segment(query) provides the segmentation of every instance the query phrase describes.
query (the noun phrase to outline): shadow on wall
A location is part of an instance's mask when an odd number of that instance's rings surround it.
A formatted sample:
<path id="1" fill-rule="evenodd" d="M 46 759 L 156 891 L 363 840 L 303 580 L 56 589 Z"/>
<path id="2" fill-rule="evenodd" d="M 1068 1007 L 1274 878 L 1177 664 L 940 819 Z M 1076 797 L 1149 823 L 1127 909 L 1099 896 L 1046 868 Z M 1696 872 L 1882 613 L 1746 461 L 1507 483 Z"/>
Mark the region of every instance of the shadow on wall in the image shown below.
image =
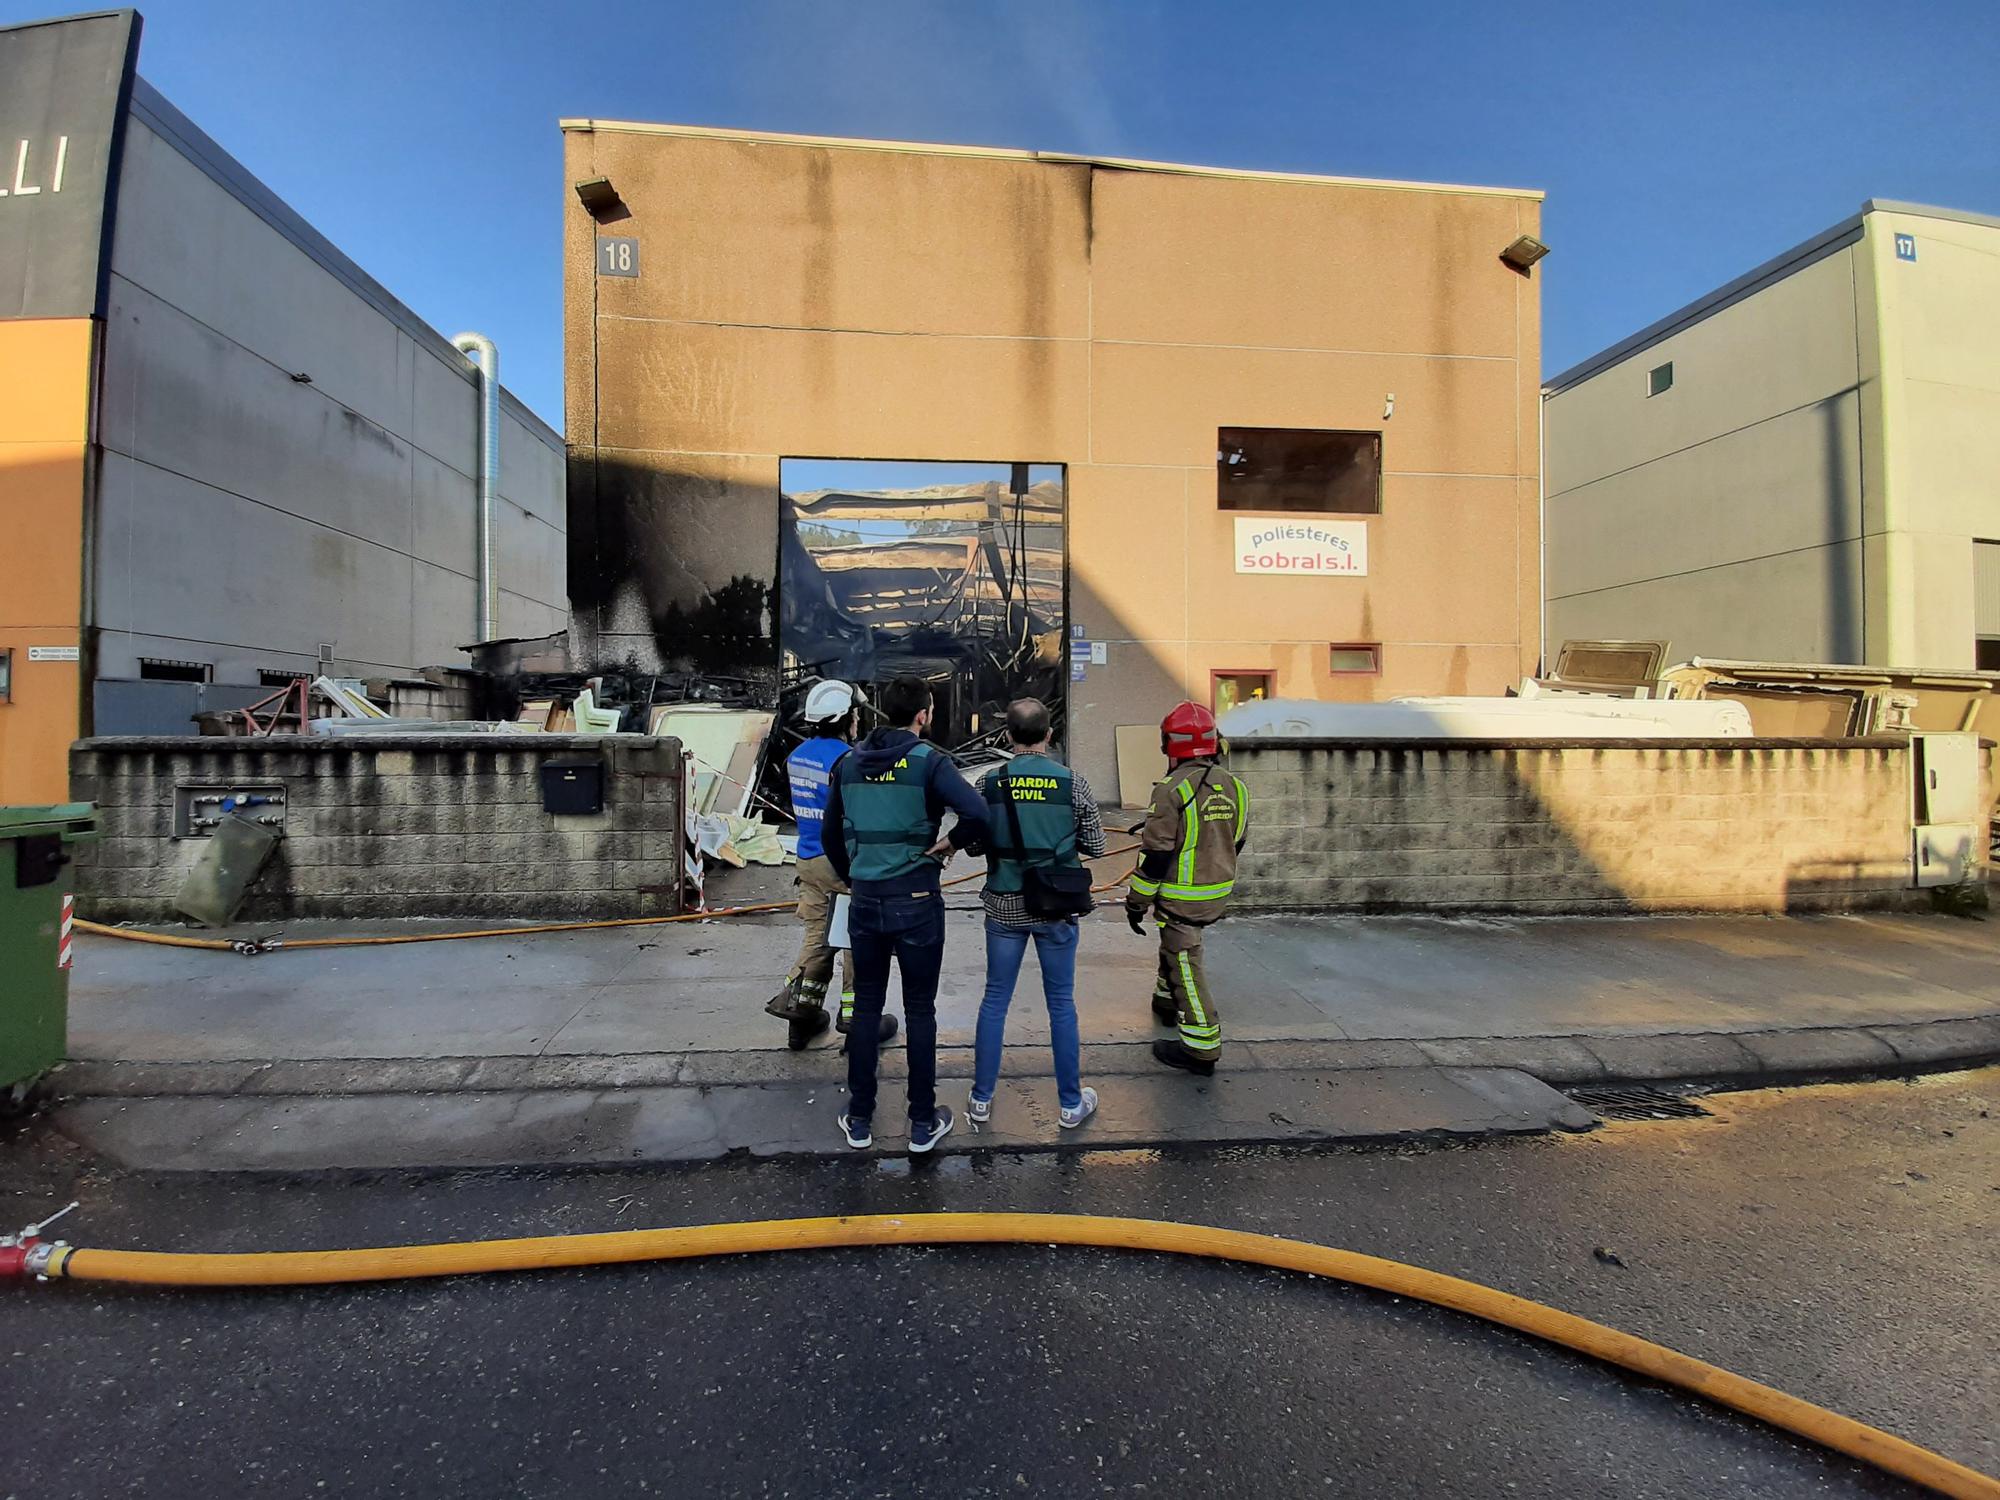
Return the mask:
<path id="1" fill-rule="evenodd" d="M 1865 662 L 1866 654 L 1861 552 L 1865 525 L 1860 496 L 1850 491 L 1850 478 L 1858 485 L 1860 477 L 1849 465 L 1849 436 L 1854 437 L 1854 462 L 1859 463 L 1859 433 L 1848 431 L 1842 417 L 1844 397 L 1854 396 L 1854 423 L 1858 429 L 1861 408 L 1858 385 L 1823 403 L 1824 462 L 1829 481 L 1826 495 L 1825 538 L 1825 640 L 1830 654 L 1821 659 L 1833 662 Z"/>
<path id="2" fill-rule="evenodd" d="M 1520 914 L 1825 910 L 1923 904 L 1910 885 L 1907 746 L 1872 742 L 1581 742 L 1515 745 L 1486 741 L 1418 743 L 1311 740 L 1244 740 L 1233 746 L 1230 763 L 1252 789 L 1254 832 L 1242 868 L 1241 904 L 1255 910 L 1500 911 Z"/>

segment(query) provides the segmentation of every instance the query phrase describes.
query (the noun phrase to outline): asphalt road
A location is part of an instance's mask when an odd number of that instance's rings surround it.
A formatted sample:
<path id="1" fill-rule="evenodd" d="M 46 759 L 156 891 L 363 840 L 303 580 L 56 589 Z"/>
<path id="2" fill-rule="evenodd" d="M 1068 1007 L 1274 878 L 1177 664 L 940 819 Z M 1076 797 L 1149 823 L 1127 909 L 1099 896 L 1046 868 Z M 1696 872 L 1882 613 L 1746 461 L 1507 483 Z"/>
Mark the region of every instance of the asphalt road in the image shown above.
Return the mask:
<path id="1" fill-rule="evenodd" d="M 302 1292 L 175 1294 L 63 1284 L 0 1287 L 0 1494 L 28 1497 L 187 1494 L 1088 1495 L 1771 1496 L 1905 1493 L 1895 1482 L 1684 1398 L 1439 1310 L 1282 1273 L 1152 1256 L 1019 1247 L 838 1252 Z M 1720 1119 L 1427 1150 L 865 1159 L 437 1179 L 132 1178 L 96 1170 L 47 1131 L 0 1137 L 0 1211 L 15 1223 L 75 1193 L 86 1206 L 63 1227 L 80 1244 L 185 1249 L 311 1248 L 840 1212 L 986 1208 L 1136 1214 L 1292 1234 L 1463 1274 L 1628 1328 L 1909 1436 L 1973 1466 L 2000 1472 L 2000 1069 L 1916 1080 L 1726 1097 Z"/>

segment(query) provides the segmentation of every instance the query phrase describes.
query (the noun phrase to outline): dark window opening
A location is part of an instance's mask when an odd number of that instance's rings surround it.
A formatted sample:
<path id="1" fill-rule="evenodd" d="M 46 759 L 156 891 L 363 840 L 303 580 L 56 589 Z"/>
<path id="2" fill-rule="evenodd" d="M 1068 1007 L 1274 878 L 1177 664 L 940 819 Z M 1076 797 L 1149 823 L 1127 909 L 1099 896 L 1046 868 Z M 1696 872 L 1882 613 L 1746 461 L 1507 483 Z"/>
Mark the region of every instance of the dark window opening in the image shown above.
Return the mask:
<path id="1" fill-rule="evenodd" d="M 1336 675 L 1379 675 L 1381 668 L 1380 647 L 1379 643 L 1343 643 L 1330 646 L 1330 671 Z"/>
<path id="2" fill-rule="evenodd" d="M 304 670 L 286 669 L 260 669 L 258 675 L 260 685 L 270 687 L 284 687 L 298 681 L 309 679 L 312 674 Z"/>
<path id="3" fill-rule="evenodd" d="M 0 703 L 9 702 L 11 697 L 11 677 L 12 655 L 11 648 L 0 648 Z"/>
<path id="4" fill-rule="evenodd" d="M 1218 501 L 1223 510 L 1375 514 L 1381 511 L 1381 434 L 1377 432 L 1223 428 L 1218 433 Z"/>
<path id="5" fill-rule="evenodd" d="M 1243 703 L 1264 700 L 1274 696 L 1274 673 L 1262 670 L 1244 671 L 1215 671 L 1211 673 L 1212 710 L 1219 716 Z"/>
<path id="6" fill-rule="evenodd" d="M 1059 464 L 783 459 L 778 616 L 781 666 L 787 690 L 823 676 L 858 682 L 873 702 L 888 679 L 908 674 L 928 681 L 934 697 L 931 739 L 972 759 L 1004 741 L 1004 708 L 1016 697 L 1037 696 L 1053 710 L 1061 744 L 1066 686 L 1089 667 L 1088 644 L 1076 651 L 1066 634 L 1065 477 Z"/>
<path id="7" fill-rule="evenodd" d="M 212 680 L 212 666 L 206 663 L 161 659 L 141 658 L 139 665 L 139 675 L 142 680 L 206 683 Z"/>
<path id="8" fill-rule="evenodd" d="M 1672 388 L 1674 381 L 1674 364 L 1670 361 L 1650 370 L 1648 376 L 1648 389 L 1647 393 L 1649 398 L 1663 393 Z"/>
<path id="9" fill-rule="evenodd" d="M 2000 637 L 1987 637 L 1978 639 L 1976 646 L 1976 669 L 1984 671 L 2000 671 Z"/>

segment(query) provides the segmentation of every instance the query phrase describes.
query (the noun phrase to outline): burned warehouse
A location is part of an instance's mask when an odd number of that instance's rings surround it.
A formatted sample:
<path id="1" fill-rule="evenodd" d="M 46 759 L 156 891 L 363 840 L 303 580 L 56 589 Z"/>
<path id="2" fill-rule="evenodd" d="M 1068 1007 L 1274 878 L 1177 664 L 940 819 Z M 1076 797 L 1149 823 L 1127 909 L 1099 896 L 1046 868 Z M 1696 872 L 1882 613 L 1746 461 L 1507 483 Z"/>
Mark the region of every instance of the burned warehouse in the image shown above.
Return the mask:
<path id="1" fill-rule="evenodd" d="M 1056 707 L 1069 759 L 1107 794 L 1151 772 L 1143 750 L 1165 708 L 1185 697 L 1223 708 L 1259 696 L 1368 701 L 1416 693 L 1497 694 L 1535 671 L 1540 638 L 1538 193 L 1190 168 L 1059 155 L 567 120 L 564 314 L 574 655 L 592 668 L 701 677 L 770 708 L 821 675 L 874 683 L 911 671 L 933 684 L 942 744 L 977 748 L 1010 697 L 1033 692 Z"/>

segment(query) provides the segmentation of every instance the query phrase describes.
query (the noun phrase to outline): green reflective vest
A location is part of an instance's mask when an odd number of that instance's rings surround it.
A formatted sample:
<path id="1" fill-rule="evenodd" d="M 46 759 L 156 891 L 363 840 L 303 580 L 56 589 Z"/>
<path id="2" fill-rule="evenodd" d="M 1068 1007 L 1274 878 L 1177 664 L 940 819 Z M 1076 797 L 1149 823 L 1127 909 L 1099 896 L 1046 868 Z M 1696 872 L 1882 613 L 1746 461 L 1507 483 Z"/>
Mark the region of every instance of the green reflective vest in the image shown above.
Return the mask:
<path id="1" fill-rule="evenodd" d="M 986 889 L 999 893 L 1019 893 L 1023 888 L 1023 866 L 1077 868 L 1079 864 L 1071 772 L 1048 756 L 1022 753 L 991 773 L 984 782 L 984 796 L 989 808 L 989 877 Z M 1019 846 L 1015 840 L 1015 816 L 1019 822 Z"/>
<path id="2" fill-rule="evenodd" d="M 834 772 L 841 782 L 843 832 L 850 854 L 850 879 L 858 881 L 894 880 L 915 872 L 924 864 L 925 852 L 935 839 L 935 827 L 928 813 L 926 792 L 927 760 L 936 750 L 920 740 L 889 770 L 872 776 L 861 773 L 859 756 L 851 753 L 841 759 Z"/>

